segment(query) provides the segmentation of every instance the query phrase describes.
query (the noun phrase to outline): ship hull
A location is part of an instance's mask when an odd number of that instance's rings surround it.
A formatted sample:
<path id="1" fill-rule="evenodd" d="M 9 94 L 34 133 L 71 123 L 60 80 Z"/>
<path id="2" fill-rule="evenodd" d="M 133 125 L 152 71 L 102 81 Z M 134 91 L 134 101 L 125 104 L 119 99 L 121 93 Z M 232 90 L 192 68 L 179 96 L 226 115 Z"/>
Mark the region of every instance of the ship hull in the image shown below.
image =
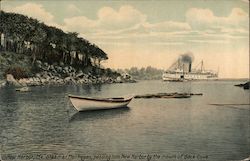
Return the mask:
<path id="1" fill-rule="evenodd" d="M 181 73 L 167 73 L 167 72 L 162 75 L 162 79 L 165 81 L 179 81 L 183 80 L 181 81 L 188 80 L 216 80 L 219 78 L 216 75 L 208 73 L 189 73 L 185 74 Z"/>

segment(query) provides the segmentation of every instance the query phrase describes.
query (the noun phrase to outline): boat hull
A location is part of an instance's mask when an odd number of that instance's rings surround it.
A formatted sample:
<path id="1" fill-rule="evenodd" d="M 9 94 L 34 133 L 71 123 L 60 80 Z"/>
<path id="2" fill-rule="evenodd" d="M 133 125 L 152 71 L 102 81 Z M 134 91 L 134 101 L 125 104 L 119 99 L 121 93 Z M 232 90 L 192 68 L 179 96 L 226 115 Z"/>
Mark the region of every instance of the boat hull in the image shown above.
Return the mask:
<path id="1" fill-rule="evenodd" d="M 122 100 L 104 99 L 94 99 L 81 97 L 73 96 L 69 96 L 70 101 L 77 111 L 86 111 L 95 110 L 112 109 L 117 108 L 126 107 L 132 99 L 133 97 L 126 98 Z"/>

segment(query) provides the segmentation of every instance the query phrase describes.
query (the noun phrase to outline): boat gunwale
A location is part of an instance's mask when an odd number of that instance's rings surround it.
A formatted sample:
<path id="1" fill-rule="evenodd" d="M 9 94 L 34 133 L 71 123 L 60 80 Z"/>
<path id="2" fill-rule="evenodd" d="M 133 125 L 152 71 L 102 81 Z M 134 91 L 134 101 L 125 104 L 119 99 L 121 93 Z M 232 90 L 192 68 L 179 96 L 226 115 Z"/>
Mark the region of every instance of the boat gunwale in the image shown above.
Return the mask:
<path id="1" fill-rule="evenodd" d="M 93 98 L 80 96 L 72 95 L 68 95 L 69 98 L 81 99 L 85 100 L 94 101 L 102 102 L 115 103 L 123 103 L 128 102 L 132 100 L 134 96 L 131 96 L 127 98 L 125 97 L 120 97 L 118 98 L 123 98 L 123 100 L 121 99 L 116 99 L 119 97 L 115 98 Z"/>

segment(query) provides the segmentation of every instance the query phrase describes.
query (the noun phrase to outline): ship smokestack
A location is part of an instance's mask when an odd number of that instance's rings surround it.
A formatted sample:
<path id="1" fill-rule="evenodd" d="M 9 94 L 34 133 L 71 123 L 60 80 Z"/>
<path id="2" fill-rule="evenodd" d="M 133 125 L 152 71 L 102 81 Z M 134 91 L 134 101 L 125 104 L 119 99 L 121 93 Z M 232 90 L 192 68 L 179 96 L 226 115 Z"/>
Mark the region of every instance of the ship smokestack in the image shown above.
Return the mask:
<path id="1" fill-rule="evenodd" d="M 180 54 L 179 61 L 181 61 L 183 64 L 183 70 L 186 72 L 191 72 L 192 70 L 192 62 L 194 58 L 192 53 L 191 52 L 187 52 L 185 53 L 181 55 Z"/>
<path id="2" fill-rule="evenodd" d="M 192 68 L 192 62 L 190 62 L 189 65 L 189 72 L 191 72 Z"/>

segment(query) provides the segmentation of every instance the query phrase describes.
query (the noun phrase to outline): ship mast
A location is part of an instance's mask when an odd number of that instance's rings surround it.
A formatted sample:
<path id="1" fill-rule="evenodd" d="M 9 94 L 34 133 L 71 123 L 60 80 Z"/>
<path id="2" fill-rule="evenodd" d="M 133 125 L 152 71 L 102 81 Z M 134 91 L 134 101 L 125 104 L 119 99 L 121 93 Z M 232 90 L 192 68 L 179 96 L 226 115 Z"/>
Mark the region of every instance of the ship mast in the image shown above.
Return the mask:
<path id="1" fill-rule="evenodd" d="M 201 73 L 203 70 L 203 59 L 201 62 Z"/>

